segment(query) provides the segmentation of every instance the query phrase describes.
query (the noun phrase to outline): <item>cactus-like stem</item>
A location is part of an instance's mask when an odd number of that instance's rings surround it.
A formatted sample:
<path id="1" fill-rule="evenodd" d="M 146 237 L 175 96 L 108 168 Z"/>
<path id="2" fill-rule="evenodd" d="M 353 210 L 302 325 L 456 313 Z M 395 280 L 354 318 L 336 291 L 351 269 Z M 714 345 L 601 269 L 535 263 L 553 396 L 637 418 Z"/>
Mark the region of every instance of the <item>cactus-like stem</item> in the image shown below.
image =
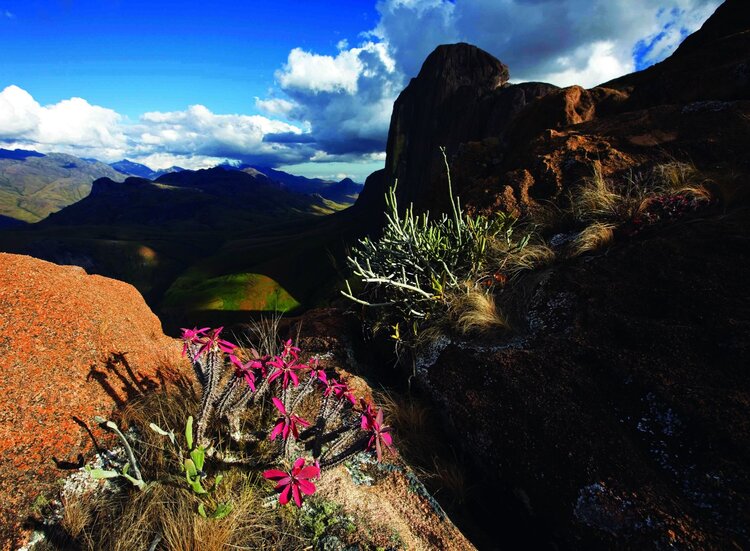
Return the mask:
<path id="1" fill-rule="evenodd" d="M 249 390 L 249 387 L 242 377 L 234 376 L 225 387 L 219 396 L 215 403 L 216 412 L 219 416 L 228 414 L 232 410 L 234 405 L 238 402 L 245 389 Z"/>
<path id="2" fill-rule="evenodd" d="M 196 425 L 196 440 L 198 445 L 206 447 L 205 436 L 206 427 L 213 417 L 214 411 L 214 404 L 217 398 L 217 393 L 222 373 L 223 361 L 223 356 L 217 346 L 207 351 L 207 357 L 205 366 L 206 372 L 206 385 L 204 386 L 200 413 Z"/>
<path id="3" fill-rule="evenodd" d="M 314 389 L 315 378 L 311 378 L 302 386 L 298 390 L 296 395 L 292 401 L 290 410 L 293 410 L 299 405 L 303 398 L 311 393 Z"/>
<path id="4" fill-rule="evenodd" d="M 358 438 L 358 430 L 352 429 L 343 434 L 329 447 L 321 457 L 320 462 L 321 469 L 326 469 L 334 467 L 338 465 L 349 457 L 362 450 L 364 442 L 364 438 Z"/>

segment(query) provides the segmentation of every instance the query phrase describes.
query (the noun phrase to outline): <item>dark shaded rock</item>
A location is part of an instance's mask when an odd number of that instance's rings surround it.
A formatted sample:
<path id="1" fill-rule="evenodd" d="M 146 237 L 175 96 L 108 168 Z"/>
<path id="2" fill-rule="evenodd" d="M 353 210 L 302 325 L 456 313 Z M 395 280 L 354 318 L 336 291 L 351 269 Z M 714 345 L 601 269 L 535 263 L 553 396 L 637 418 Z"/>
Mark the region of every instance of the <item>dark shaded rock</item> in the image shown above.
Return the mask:
<path id="1" fill-rule="evenodd" d="M 627 108 L 636 109 L 663 104 L 685 103 L 703 100 L 733 100 L 750 98 L 750 6 L 745 0 L 726 0 L 697 32 L 686 38 L 674 54 L 665 60 L 643 71 L 624 76 L 606 83 L 602 86 L 628 91 L 630 96 Z"/>
<path id="2" fill-rule="evenodd" d="M 518 283 L 531 285 L 527 335 L 502 345 L 482 340 L 451 343 L 423 375 L 424 384 L 437 399 L 471 454 L 484 465 L 484 476 L 498 485 L 511 484 L 528 497 L 530 510 L 553 525 L 564 548 L 637 548 L 724 549 L 750 546 L 750 383 L 746 364 L 750 355 L 750 303 L 744 275 L 750 270 L 750 213 L 746 207 L 728 213 L 676 224 L 609 250 L 606 255 L 584 258 L 549 270 L 534 282 Z"/>
<path id="3" fill-rule="evenodd" d="M 507 67 L 492 56 L 472 45 L 460 44 L 439 46 L 426 60 L 418 76 L 413 79 L 395 102 L 388 139 L 385 175 L 386 184 L 391 185 L 396 179 L 400 182 L 398 194 L 399 201 L 403 205 L 413 202 L 417 210 L 443 211 L 449 207 L 445 169 L 439 147 L 443 146 L 451 156 L 461 143 L 500 135 L 524 105 L 557 88 L 551 85 L 538 83 L 526 83 L 514 86 L 506 85 L 509 76 Z"/>

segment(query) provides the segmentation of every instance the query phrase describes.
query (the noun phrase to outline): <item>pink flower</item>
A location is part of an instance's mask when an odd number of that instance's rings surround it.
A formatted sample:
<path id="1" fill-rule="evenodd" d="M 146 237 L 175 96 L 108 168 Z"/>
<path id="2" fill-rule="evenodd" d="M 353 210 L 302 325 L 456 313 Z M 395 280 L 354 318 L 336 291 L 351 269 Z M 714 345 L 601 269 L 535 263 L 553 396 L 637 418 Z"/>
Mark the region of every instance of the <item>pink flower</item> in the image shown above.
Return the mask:
<path id="1" fill-rule="evenodd" d="M 310 422 L 298 416 L 289 414 L 286 410 L 282 402 L 274 396 L 271 401 L 281 414 L 269 436 L 269 440 L 273 440 L 281 433 L 283 441 L 287 438 L 291 432 L 295 439 L 299 439 L 299 435 L 297 425 L 301 425 L 305 427 L 310 427 Z"/>
<path id="2" fill-rule="evenodd" d="M 256 360 L 251 360 L 243 364 L 233 353 L 229 356 L 231 363 L 235 365 L 237 375 L 243 377 L 254 393 L 257 389 L 255 384 L 256 380 L 255 374 L 252 370 L 258 367 L 255 365 L 261 363 Z"/>
<path id="3" fill-rule="evenodd" d="M 187 353 L 189 345 L 197 344 L 202 342 L 202 339 L 206 336 L 206 332 L 210 330 L 209 326 L 201 329 L 196 328 L 190 329 L 185 328 L 181 328 L 182 332 L 181 337 L 183 341 L 183 347 L 182 354 L 184 357 Z"/>
<path id="4" fill-rule="evenodd" d="M 361 426 L 363 430 L 372 432 L 366 448 L 368 450 L 372 449 L 374 444 L 378 462 L 382 461 L 382 450 L 383 446 L 390 448 L 392 445 L 391 427 L 384 425 L 383 414 L 382 409 L 378 409 L 377 414 L 373 417 L 373 411 L 369 403 L 362 415 Z"/>
<path id="5" fill-rule="evenodd" d="M 297 347 L 292 345 L 292 340 L 290 339 L 284 343 L 282 352 L 281 357 L 284 358 L 291 356 L 296 360 L 298 359 L 298 355 L 301 350 Z"/>
<path id="6" fill-rule="evenodd" d="M 335 379 L 331 379 L 326 381 L 327 386 L 324 392 L 324 396 L 327 397 L 333 394 L 338 399 L 346 399 L 353 405 L 357 403 L 351 391 L 347 385 L 339 382 Z"/>
<path id="7" fill-rule="evenodd" d="M 204 338 L 200 341 L 202 345 L 196 354 L 197 358 L 204 352 L 216 348 L 226 353 L 232 353 L 237 346 L 225 340 L 220 339 L 219 336 L 224 327 L 219 327 L 212 332 L 211 335 Z"/>
<path id="8" fill-rule="evenodd" d="M 288 361 L 283 357 L 276 356 L 272 360 L 268 361 L 268 365 L 274 368 L 268 379 L 269 383 L 273 382 L 276 379 L 283 376 L 282 383 L 282 388 L 287 389 L 290 380 L 296 388 L 299 384 L 299 379 L 296 372 L 298 371 L 307 369 L 307 366 L 303 364 L 297 364 L 297 358 L 292 355 L 292 359 Z"/>
<path id="9" fill-rule="evenodd" d="M 316 491 L 316 486 L 309 480 L 320 477 L 320 467 L 316 464 L 305 466 L 305 458 L 298 458 L 295 462 L 291 471 L 287 472 L 274 469 L 266 470 L 263 474 L 264 478 L 276 481 L 275 490 L 280 493 L 278 502 L 282 505 L 288 504 L 291 496 L 298 507 L 302 505 L 302 494 L 311 495 Z"/>
<path id="10" fill-rule="evenodd" d="M 316 379 L 323 383 L 323 384 L 328 385 L 327 376 L 325 370 L 319 368 L 319 360 L 315 357 L 313 357 L 308 360 L 306 367 L 309 373 L 311 379 Z"/>

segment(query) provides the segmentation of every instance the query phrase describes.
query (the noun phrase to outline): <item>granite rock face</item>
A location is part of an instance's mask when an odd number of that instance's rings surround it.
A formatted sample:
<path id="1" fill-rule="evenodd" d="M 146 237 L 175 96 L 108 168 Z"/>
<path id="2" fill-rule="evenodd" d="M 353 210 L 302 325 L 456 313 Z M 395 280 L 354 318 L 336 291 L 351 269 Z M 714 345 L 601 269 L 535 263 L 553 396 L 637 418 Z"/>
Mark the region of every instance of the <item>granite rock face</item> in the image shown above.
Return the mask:
<path id="1" fill-rule="evenodd" d="M 160 322 L 131 285 L 102 277 L 87 275 L 82 268 L 57 265 L 20 255 L 0 254 L 0 392 L 3 404 L 0 426 L 0 541 L 4 550 L 20 545 L 26 536 L 35 500 L 52 498 L 58 489 L 55 483 L 92 451 L 93 443 L 85 427 L 95 415 L 108 416 L 128 400 L 183 378 L 180 343 L 162 334 Z"/>

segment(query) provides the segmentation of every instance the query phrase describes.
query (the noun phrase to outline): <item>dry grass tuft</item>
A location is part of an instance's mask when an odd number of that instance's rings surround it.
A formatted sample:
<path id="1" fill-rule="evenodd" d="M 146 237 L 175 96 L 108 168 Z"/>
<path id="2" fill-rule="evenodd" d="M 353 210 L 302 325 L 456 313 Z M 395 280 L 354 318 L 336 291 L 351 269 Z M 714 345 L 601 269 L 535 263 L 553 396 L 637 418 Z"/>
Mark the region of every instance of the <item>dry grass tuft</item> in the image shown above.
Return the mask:
<path id="1" fill-rule="evenodd" d="M 645 210 L 649 202 L 655 195 L 655 191 L 649 188 L 646 181 L 640 177 L 632 176 L 626 180 L 616 183 L 603 177 L 600 171 L 596 170 L 593 176 L 585 180 L 570 196 L 570 209 L 575 219 L 582 222 L 606 222 L 618 224 L 631 219 Z"/>
<path id="2" fill-rule="evenodd" d="M 614 224 L 595 222 L 584 229 L 574 240 L 571 245 L 571 256 L 578 256 L 587 252 L 597 250 L 610 244 L 614 238 L 614 231 L 616 227 Z"/>
<path id="3" fill-rule="evenodd" d="M 465 462 L 460 460 L 446 440 L 442 425 L 434 420 L 435 413 L 431 408 L 416 397 L 383 391 L 375 393 L 375 399 L 383 409 L 387 423 L 393 427 L 398 438 L 398 447 L 400 455 L 428 486 L 432 491 L 441 495 L 441 501 L 457 505 L 464 504 L 470 491 L 469 476 Z"/>
<path id="4" fill-rule="evenodd" d="M 620 181 L 605 179 L 597 167 L 592 177 L 585 180 L 580 187 L 570 195 L 570 209 L 575 219 L 582 222 L 599 222 L 619 224 L 629 221 L 646 211 L 653 200 L 659 197 L 679 195 L 707 202 L 713 198 L 709 188 L 710 182 L 690 164 L 675 161 L 659 165 L 646 172 L 634 172 Z"/>
<path id="5" fill-rule="evenodd" d="M 258 483 L 245 473 L 231 472 L 213 496 L 214 503 L 231 502 L 234 509 L 226 518 L 216 520 L 199 516 L 197 510 L 200 500 L 187 489 L 173 484 L 156 483 L 146 492 L 130 492 L 126 495 L 100 497 L 97 505 L 95 523 L 89 535 L 88 549 L 111 549 L 117 551 L 129 551 L 135 549 L 149 549 L 158 540 L 155 549 L 174 551 L 218 551 L 230 548 L 263 549 L 303 549 L 305 545 L 304 537 L 291 518 L 286 518 L 263 506 L 262 497 L 256 487 Z M 210 513 L 212 504 L 206 506 Z"/>
<path id="6" fill-rule="evenodd" d="M 63 496 L 61 501 L 63 506 L 63 515 L 61 521 L 61 527 L 70 538 L 74 540 L 80 537 L 93 520 L 94 506 L 94 497 L 89 493 L 85 493 L 80 495 L 75 494 Z"/>
<path id="7" fill-rule="evenodd" d="M 469 485 L 464 466 L 456 459 L 450 460 L 446 460 L 442 458 L 433 458 L 435 477 L 439 486 L 438 492 L 447 492 L 451 497 L 451 501 L 457 505 L 462 505 L 467 502 L 469 490 Z"/>
<path id="8" fill-rule="evenodd" d="M 539 243 L 529 244 L 520 251 L 507 257 L 501 270 L 508 274 L 512 277 L 523 271 L 530 271 L 545 267 L 552 263 L 556 258 L 555 252 L 545 243 Z"/>
<path id="9" fill-rule="evenodd" d="M 497 308 L 492 294 L 486 291 L 473 288 L 469 288 L 465 293 L 458 294 L 451 302 L 451 311 L 456 321 L 455 326 L 461 333 L 478 332 L 496 329 L 510 329 L 509 324 L 507 320 Z"/>
<path id="10" fill-rule="evenodd" d="M 165 429 L 172 429 L 180 441 L 186 419 L 197 407 L 197 399 L 192 389 L 183 388 L 165 392 L 153 393 L 128 405 L 123 413 L 120 426 L 136 426 L 138 438 L 138 458 L 144 477 L 150 484 L 146 491 L 139 491 L 126 485 L 123 490 L 115 493 L 104 492 L 66 498 L 61 527 L 69 539 L 80 549 L 126 551 L 150 548 L 159 539 L 153 550 L 186 551 L 216 551 L 236 548 L 245 549 L 304 549 L 308 543 L 302 529 L 296 522 L 296 511 L 270 509 L 264 505 L 269 485 L 256 474 L 250 474 L 239 468 L 231 468 L 223 472 L 225 478 L 212 495 L 200 498 L 189 489 L 179 469 L 179 459 L 171 453 L 168 441 L 148 428 L 149 423 L 153 422 Z M 206 519 L 198 514 L 198 506 L 203 502 L 209 515 L 219 503 L 231 503 L 232 512 L 223 519 Z"/>

